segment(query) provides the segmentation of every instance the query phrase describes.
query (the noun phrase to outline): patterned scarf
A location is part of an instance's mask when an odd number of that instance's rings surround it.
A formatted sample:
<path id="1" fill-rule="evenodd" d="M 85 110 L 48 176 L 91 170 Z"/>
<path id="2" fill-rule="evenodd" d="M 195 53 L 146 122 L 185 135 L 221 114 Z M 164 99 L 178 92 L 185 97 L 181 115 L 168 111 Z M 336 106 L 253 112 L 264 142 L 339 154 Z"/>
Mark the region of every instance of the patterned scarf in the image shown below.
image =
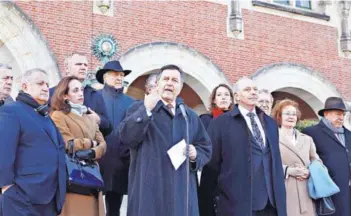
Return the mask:
<path id="1" fill-rule="evenodd" d="M 340 142 L 345 146 L 345 140 L 344 129 L 343 127 L 339 128 L 337 128 L 334 126 L 332 124 L 329 120 L 323 117 L 322 120 L 325 125 L 335 134 Z"/>

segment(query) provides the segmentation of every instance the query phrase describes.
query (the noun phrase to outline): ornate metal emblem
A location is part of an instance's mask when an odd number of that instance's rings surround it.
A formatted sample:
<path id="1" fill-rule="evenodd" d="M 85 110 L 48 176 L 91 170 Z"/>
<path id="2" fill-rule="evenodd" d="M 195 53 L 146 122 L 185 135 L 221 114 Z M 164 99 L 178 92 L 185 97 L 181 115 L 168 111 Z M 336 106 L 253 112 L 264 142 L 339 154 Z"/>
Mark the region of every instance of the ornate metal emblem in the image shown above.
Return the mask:
<path id="1" fill-rule="evenodd" d="M 116 53 L 119 48 L 115 38 L 111 35 L 107 34 L 103 34 L 98 36 L 93 39 L 92 46 L 91 48 L 94 55 L 104 64 L 115 56 Z"/>

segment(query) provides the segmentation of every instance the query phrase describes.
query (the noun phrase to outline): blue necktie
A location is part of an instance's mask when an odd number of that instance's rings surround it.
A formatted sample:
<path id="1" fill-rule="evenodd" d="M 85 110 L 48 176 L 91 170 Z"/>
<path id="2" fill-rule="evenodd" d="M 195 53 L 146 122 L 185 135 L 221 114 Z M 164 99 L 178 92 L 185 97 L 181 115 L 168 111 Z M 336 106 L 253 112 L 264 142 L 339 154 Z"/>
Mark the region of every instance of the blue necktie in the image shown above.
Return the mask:
<path id="1" fill-rule="evenodd" d="M 255 120 L 255 114 L 251 112 L 250 111 L 247 115 L 250 119 L 250 121 L 251 123 L 253 136 L 256 142 L 263 148 L 264 146 L 264 144 L 261 132 L 260 131 L 258 125 Z"/>

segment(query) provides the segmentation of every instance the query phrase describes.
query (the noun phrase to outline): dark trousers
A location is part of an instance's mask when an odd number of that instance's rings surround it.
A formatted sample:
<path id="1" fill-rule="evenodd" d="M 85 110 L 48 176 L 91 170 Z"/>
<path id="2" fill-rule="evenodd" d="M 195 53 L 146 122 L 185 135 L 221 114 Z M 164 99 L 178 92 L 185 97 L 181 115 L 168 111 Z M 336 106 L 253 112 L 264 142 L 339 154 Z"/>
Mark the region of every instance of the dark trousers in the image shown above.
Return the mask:
<path id="1" fill-rule="evenodd" d="M 106 210 L 106 216 L 119 216 L 120 214 L 120 209 L 122 202 L 123 198 L 123 194 L 121 194 L 116 192 L 108 191 L 110 192 L 106 192 L 105 196 Z"/>
<path id="2" fill-rule="evenodd" d="M 54 200 L 48 204 L 44 205 L 40 205 L 32 204 L 24 194 L 14 185 L 7 189 L 4 194 L 0 195 L 0 216 L 57 216 L 56 204 Z"/>
<path id="3" fill-rule="evenodd" d="M 262 210 L 256 211 L 252 211 L 252 216 L 277 216 L 277 213 L 276 208 L 274 208 L 271 204 L 267 204 L 265 208 Z"/>

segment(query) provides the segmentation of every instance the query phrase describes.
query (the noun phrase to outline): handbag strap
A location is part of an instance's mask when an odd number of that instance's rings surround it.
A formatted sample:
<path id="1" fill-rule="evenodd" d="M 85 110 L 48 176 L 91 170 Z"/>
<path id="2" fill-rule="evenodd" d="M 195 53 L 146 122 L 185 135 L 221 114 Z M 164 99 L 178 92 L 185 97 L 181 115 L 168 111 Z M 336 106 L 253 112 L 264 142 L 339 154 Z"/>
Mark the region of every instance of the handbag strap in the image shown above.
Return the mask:
<path id="1" fill-rule="evenodd" d="M 72 139 L 73 140 L 68 140 L 68 154 L 72 156 L 73 158 L 75 156 L 74 145 L 74 140 Z"/>

